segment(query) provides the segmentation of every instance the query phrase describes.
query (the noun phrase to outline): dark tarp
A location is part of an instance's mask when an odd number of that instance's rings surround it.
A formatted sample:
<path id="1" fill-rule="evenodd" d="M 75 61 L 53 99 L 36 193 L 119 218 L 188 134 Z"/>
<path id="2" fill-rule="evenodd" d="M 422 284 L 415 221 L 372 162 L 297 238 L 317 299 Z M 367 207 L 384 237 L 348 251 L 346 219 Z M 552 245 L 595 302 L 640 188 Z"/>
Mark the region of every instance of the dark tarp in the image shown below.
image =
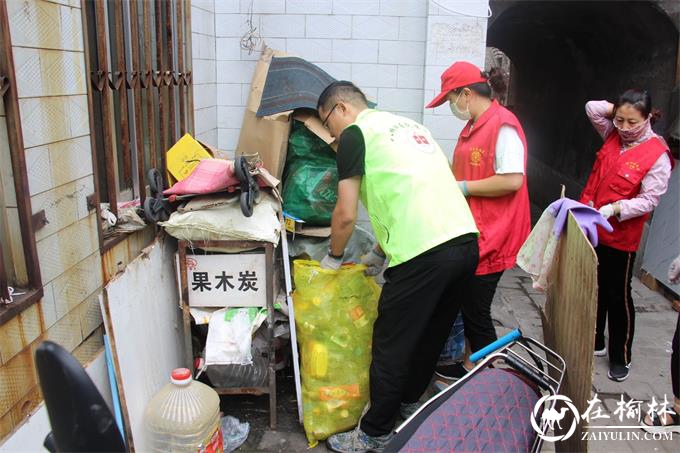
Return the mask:
<path id="1" fill-rule="evenodd" d="M 330 84 L 336 80 L 318 67 L 303 59 L 295 57 L 274 57 L 270 65 L 263 92 L 261 103 L 256 114 L 257 118 L 300 108 L 307 108 L 316 109 L 318 99 L 322 91 Z"/>

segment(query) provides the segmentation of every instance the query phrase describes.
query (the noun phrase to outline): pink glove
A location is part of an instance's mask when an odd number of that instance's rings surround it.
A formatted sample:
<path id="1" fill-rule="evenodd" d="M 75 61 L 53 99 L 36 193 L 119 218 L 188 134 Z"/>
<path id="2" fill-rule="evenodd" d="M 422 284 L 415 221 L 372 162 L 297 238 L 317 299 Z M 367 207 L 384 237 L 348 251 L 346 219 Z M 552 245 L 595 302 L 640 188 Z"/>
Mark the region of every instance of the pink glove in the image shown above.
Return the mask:
<path id="1" fill-rule="evenodd" d="M 599 225 L 608 232 L 612 232 L 613 228 L 605 218 L 595 209 L 579 202 L 566 198 L 564 198 L 552 203 L 548 208 L 552 215 L 556 217 L 554 228 L 554 232 L 558 237 L 564 228 L 567 217 L 567 214 L 570 210 L 574 215 L 575 219 L 592 245 L 596 247 L 598 243 L 597 226 Z"/>

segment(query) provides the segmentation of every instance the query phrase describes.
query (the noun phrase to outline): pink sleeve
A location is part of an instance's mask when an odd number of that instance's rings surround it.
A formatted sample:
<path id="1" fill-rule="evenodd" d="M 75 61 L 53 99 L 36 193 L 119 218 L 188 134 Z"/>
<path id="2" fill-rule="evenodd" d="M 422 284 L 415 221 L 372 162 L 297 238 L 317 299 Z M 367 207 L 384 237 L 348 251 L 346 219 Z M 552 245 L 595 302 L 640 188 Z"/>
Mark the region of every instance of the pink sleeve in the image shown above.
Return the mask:
<path id="1" fill-rule="evenodd" d="M 596 101 L 594 100 L 586 103 L 585 107 L 586 113 L 591 123 L 598 133 L 604 140 L 614 128 L 611 118 L 607 118 L 608 111 L 612 104 L 605 100 Z"/>
<path id="2" fill-rule="evenodd" d="M 643 215 L 652 211 L 658 204 L 660 198 L 666 191 L 668 187 L 668 181 L 672 170 L 670 159 L 667 153 L 663 153 L 656 161 L 642 180 L 640 192 L 636 197 L 628 200 L 621 200 L 618 202 L 621 208 L 619 220 L 625 220 Z"/>

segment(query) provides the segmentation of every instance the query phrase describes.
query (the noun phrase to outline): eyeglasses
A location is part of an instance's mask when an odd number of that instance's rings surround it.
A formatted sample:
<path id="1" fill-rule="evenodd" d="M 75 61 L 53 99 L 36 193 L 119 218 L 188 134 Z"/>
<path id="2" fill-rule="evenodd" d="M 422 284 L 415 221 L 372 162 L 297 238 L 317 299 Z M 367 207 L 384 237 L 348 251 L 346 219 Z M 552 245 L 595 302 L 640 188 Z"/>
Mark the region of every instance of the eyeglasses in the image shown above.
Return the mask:
<path id="1" fill-rule="evenodd" d="M 328 122 L 329 118 L 333 112 L 339 104 L 336 103 L 329 112 L 326 116 L 322 123 L 323 127 L 326 127 Z"/>

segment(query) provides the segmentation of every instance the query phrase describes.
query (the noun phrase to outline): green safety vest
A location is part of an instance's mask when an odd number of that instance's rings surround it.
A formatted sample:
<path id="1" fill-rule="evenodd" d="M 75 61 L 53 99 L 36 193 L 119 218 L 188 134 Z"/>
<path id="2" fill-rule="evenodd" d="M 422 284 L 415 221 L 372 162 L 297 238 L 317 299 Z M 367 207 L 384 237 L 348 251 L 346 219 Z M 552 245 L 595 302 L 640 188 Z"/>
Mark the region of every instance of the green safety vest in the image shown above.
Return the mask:
<path id="1" fill-rule="evenodd" d="M 467 233 L 479 233 L 464 196 L 458 188 L 447 159 L 427 128 L 410 119 L 374 109 L 367 109 L 359 113 L 353 124 L 361 129 L 365 143 L 365 170 L 360 189 L 360 198 L 368 213 L 378 243 L 389 259 L 391 267 L 405 262 L 436 246 Z"/>

